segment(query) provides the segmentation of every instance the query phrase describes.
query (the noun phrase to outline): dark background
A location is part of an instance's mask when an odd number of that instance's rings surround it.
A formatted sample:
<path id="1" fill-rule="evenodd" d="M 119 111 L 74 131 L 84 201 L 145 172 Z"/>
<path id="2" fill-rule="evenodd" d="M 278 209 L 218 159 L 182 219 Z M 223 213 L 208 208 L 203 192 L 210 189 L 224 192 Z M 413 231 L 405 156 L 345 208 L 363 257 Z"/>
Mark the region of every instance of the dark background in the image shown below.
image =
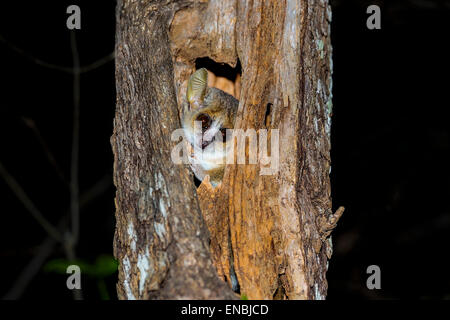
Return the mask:
<path id="1" fill-rule="evenodd" d="M 446 299 L 450 298 L 450 274 L 447 260 L 450 226 L 449 139 L 449 50 L 446 46 L 449 40 L 450 1 L 333 1 L 332 37 L 334 70 L 332 144 L 332 185 L 334 206 L 346 206 L 346 211 L 333 235 L 335 248 L 328 272 L 329 288 L 328 299 Z M 73 107 L 73 75 L 36 64 L 36 58 L 56 65 L 72 67 L 70 32 L 66 27 L 66 6 L 77 3 L 81 8 L 82 29 L 76 32 L 81 65 L 87 65 L 110 54 L 114 50 L 115 1 L 75 1 L 17 2 L 7 1 L 0 7 L 0 162 L 10 175 L 14 177 L 36 206 L 55 225 L 68 210 Z M 95 197 L 82 209 L 80 239 L 76 253 L 84 262 L 94 264 L 99 256 L 111 257 L 114 228 L 114 188 L 112 184 L 112 154 L 109 139 L 112 133 L 115 101 L 114 63 L 112 61 L 81 75 L 80 161 L 79 174 L 81 195 L 97 185 Z M 47 236 L 1 177 L 0 182 L 1 217 L 0 248 L 0 297 L 31 299 L 71 299 L 72 295 L 65 285 L 67 276 L 39 267 L 36 275 L 24 284 L 20 274 L 38 252 Z M 116 274 L 106 276 L 82 276 L 84 299 L 115 298 Z M 366 29 L 366 7 L 376 3 L 382 7 L 382 30 Z M 373 263 L 381 268 L 381 290 L 368 290 L 366 268 Z M 56 245 L 44 264 L 66 257 L 61 247 Z M 101 279 L 107 288 L 99 286 Z M 53 156 L 56 165 L 48 160 Z"/>

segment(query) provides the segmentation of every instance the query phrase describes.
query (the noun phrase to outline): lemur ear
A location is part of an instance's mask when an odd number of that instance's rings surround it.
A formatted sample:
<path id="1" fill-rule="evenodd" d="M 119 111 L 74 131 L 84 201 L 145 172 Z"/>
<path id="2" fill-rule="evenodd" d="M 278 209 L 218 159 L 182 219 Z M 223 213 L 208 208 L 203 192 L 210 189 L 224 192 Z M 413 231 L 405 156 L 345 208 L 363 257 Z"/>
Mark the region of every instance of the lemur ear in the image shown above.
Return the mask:
<path id="1" fill-rule="evenodd" d="M 187 89 L 187 99 L 191 106 L 195 108 L 199 107 L 202 102 L 203 101 L 207 86 L 207 82 L 208 74 L 206 68 L 201 68 L 191 75 L 188 82 Z"/>

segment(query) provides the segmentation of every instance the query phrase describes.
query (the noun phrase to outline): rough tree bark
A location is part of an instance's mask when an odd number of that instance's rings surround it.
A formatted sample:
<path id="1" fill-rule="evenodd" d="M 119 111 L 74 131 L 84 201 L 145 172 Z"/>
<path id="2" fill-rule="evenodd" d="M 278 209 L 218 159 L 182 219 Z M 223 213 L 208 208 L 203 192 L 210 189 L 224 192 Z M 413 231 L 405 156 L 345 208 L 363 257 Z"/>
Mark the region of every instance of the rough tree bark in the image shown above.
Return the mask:
<path id="1" fill-rule="evenodd" d="M 177 298 L 207 299 L 236 298 L 225 283 L 230 281 L 230 266 L 234 266 L 241 292 L 251 299 L 324 299 L 327 291 L 326 272 L 332 249 L 330 234 L 344 209 L 331 213 L 330 172 L 330 144 L 332 69 L 330 34 L 331 11 L 327 0 L 191 0 L 141 1 L 121 0 L 117 5 L 116 63 L 117 103 L 112 144 L 114 155 L 114 179 L 116 187 L 116 214 L 117 224 L 114 245 L 116 257 L 120 263 L 117 290 L 120 299 Z M 279 171 L 273 175 L 260 175 L 260 165 L 228 165 L 222 185 L 214 189 L 205 181 L 196 191 L 189 167 L 174 164 L 169 156 L 176 142 L 171 141 L 171 132 L 180 127 L 181 106 L 188 77 L 195 69 L 195 58 L 209 57 L 217 62 L 235 66 L 239 58 L 242 66 L 239 110 L 235 128 L 279 129 Z"/>

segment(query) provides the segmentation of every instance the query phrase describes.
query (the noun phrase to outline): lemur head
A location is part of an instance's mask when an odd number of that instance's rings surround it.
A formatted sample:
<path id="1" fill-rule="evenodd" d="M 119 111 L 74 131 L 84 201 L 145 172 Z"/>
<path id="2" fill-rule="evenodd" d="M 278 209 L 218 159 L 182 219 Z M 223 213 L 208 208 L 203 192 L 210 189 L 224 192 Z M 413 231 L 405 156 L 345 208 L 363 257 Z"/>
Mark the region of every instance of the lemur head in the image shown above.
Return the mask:
<path id="1" fill-rule="evenodd" d="M 183 126 L 187 139 L 195 151 L 196 148 L 202 151 L 202 159 L 196 159 L 196 167 L 192 166 L 195 174 L 201 181 L 208 173 L 210 176 L 210 180 L 213 185 L 222 179 L 225 163 L 226 154 L 225 151 L 219 152 L 216 150 L 223 150 L 227 140 L 226 129 L 233 129 L 238 106 L 239 103 L 237 99 L 219 89 L 207 87 L 208 74 L 206 69 L 202 68 L 193 73 L 188 82 L 186 98 L 188 104 L 188 108 L 183 118 Z M 195 126 L 196 120 L 200 124 L 196 133 Z"/>

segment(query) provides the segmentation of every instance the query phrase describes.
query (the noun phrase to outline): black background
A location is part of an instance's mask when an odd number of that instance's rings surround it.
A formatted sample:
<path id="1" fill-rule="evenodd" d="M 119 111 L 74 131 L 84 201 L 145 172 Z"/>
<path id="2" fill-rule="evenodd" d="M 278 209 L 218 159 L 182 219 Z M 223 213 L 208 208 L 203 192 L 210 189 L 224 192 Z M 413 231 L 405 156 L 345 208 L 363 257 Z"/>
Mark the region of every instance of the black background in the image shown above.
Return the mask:
<path id="1" fill-rule="evenodd" d="M 450 298 L 450 274 L 447 261 L 450 224 L 450 205 L 449 160 L 450 142 L 448 121 L 449 111 L 449 33 L 450 1 L 399 0 L 387 1 L 347 1 L 332 1 L 333 11 L 332 34 L 334 72 L 333 81 L 332 170 L 331 175 L 334 207 L 345 206 L 346 211 L 333 235 L 335 249 L 328 273 L 329 286 L 328 299 L 439 299 Z M 66 27 L 66 7 L 77 3 L 82 9 L 82 29 L 76 32 L 81 64 L 87 65 L 114 51 L 115 1 L 61 1 L 19 2 L 5 1 L 0 6 L 0 161 L 49 220 L 56 223 L 68 208 L 69 194 L 67 186 L 47 159 L 46 152 L 35 133 L 25 123 L 33 121 L 65 177 L 69 178 L 73 103 L 71 75 L 36 64 L 29 56 L 57 65 L 71 67 L 70 31 Z M 82 210 L 80 242 L 76 254 L 85 261 L 93 261 L 101 254 L 111 254 L 114 229 L 114 188 L 112 184 L 112 154 L 110 144 L 115 103 L 114 62 L 109 63 L 81 76 L 81 98 L 80 185 L 81 193 L 102 179 L 111 179 L 108 189 Z M 1 219 L 0 246 L 0 297 L 6 295 L 16 282 L 20 272 L 35 254 L 46 235 L 4 182 L 0 180 Z M 66 276 L 39 271 L 20 297 L 26 299 L 72 299 L 65 285 Z M 366 29 L 366 7 L 376 3 L 382 7 L 382 30 Z M 373 264 L 380 266 L 382 290 L 366 289 L 366 268 Z M 95 281 L 83 276 L 84 298 L 92 300 L 100 298 Z M 106 281 L 111 298 L 115 299 L 115 276 L 110 276 Z M 64 257 L 63 249 L 57 247 L 49 259 Z M 18 53 L 14 48 L 20 48 L 26 55 Z"/>

